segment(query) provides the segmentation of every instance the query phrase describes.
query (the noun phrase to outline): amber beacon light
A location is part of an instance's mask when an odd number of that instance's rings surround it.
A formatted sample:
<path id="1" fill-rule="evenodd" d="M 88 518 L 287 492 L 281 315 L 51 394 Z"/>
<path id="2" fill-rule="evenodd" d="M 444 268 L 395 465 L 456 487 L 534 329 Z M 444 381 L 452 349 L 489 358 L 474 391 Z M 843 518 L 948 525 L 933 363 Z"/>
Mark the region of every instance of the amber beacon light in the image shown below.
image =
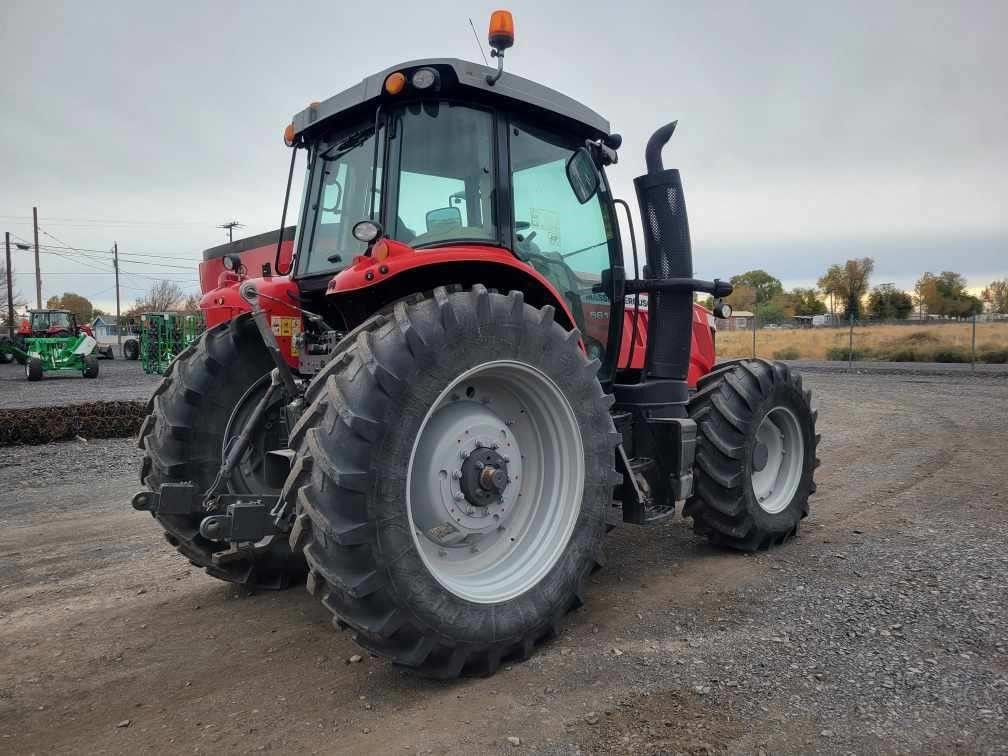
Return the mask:
<path id="1" fill-rule="evenodd" d="M 487 75 L 486 80 L 490 86 L 494 86 L 503 74 L 503 58 L 505 50 L 513 46 L 514 42 L 514 21 L 511 13 L 506 10 L 497 10 L 491 14 L 488 37 L 491 48 L 491 56 L 498 59 L 497 73 Z"/>
<path id="2" fill-rule="evenodd" d="M 514 42 L 514 23 L 512 15 L 508 10 L 498 10 L 493 12 L 490 19 L 489 32 L 488 36 L 490 46 L 498 51 L 503 51 L 513 46 Z"/>

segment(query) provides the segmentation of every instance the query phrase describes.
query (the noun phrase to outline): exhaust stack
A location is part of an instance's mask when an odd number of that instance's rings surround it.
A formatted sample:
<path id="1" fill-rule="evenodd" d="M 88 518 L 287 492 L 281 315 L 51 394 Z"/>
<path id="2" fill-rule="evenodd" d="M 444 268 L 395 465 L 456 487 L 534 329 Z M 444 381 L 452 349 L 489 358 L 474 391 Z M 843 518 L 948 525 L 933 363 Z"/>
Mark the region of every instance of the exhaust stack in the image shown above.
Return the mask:
<path id="1" fill-rule="evenodd" d="M 691 243 L 680 175 L 678 169 L 664 169 L 661 152 L 677 126 L 675 121 L 656 130 L 647 143 L 645 154 L 647 173 L 634 180 L 642 220 L 647 265 L 643 278 L 655 281 L 669 281 L 675 279 L 692 279 L 693 272 Z M 642 380 L 650 379 L 680 381 L 685 385 L 690 360 L 693 289 L 687 286 L 672 288 L 661 287 L 649 292 L 649 311 L 648 336 Z"/>

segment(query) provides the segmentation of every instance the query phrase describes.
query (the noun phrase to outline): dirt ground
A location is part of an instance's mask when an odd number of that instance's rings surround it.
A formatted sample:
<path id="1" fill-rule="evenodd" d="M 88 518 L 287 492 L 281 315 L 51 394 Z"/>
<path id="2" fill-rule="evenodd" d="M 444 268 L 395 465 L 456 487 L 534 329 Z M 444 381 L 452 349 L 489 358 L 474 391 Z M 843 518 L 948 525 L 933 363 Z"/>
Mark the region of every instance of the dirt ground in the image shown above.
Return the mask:
<path id="1" fill-rule="evenodd" d="M 308 752 L 391 753 L 1008 753 L 1008 379 L 815 373 L 807 378 L 819 402 L 822 464 L 811 516 L 796 541 L 772 552 L 746 557 L 710 548 L 682 520 L 653 530 L 618 530 L 610 536 L 608 565 L 594 577 L 586 606 L 569 617 L 564 634 L 525 663 L 505 668 L 492 678 L 440 683 L 418 680 L 363 652 L 328 623 L 327 613 L 301 589 L 245 596 L 195 570 L 166 546 L 150 516 L 130 510 L 139 458 L 126 439 L 0 450 L 0 753 Z"/>

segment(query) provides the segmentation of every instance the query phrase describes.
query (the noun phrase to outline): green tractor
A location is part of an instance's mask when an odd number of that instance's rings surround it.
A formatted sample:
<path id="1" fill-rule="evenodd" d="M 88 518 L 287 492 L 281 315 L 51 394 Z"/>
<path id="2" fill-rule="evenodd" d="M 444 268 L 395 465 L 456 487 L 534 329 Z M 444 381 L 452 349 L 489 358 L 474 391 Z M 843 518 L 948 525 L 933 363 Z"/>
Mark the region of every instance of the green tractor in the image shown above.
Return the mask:
<path id="1" fill-rule="evenodd" d="M 97 343 L 88 325 L 78 325 L 75 314 L 64 310 L 37 310 L 30 312 L 29 318 L 24 321 L 16 337 L 16 342 L 9 347 L 15 359 L 25 365 L 26 378 L 30 381 L 39 381 L 46 372 L 61 371 L 79 371 L 85 378 L 96 378 L 99 372 Z"/>
<path id="2" fill-rule="evenodd" d="M 12 338 L 0 338 L 0 363 L 8 363 L 14 360 L 25 366 L 28 360 L 28 341 L 32 339 L 75 338 L 85 334 L 93 339 L 93 355 L 99 359 L 115 359 L 111 345 L 99 345 L 95 339 L 91 328 L 87 323 L 79 324 L 75 314 L 69 310 L 39 309 L 28 311 L 28 315 L 22 319 L 17 331 L 13 333 Z"/>

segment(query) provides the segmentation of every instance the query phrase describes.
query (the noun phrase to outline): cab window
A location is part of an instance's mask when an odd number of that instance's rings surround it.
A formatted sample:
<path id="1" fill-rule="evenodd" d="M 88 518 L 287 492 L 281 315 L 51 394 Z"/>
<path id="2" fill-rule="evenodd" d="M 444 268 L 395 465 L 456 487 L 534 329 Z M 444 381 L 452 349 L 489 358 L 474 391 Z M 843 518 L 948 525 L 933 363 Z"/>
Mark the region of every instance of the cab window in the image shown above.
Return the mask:
<path id="1" fill-rule="evenodd" d="M 389 135 L 390 159 L 396 168 L 389 185 L 394 187 L 395 200 L 388 212 L 390 237 L 417 248 L 445 243 L 467 241 L 484 242 L 497 240 L 496 218 L 493 210 L 494 148 L 494 122 L 491 112 L 452 103 L 428 101 L 407 106 L 394 115 L 395 124 Z"/>
<path id="2" fill-rule="evenodd" d="M 601 291 L 603 272 L 610 268 L 610 246 L 614 243 L 610 219 L 597 194 L 581 205 L 566 176 L 566 163 L 579 145 L 571 140 L 519 123 L 512 123 L 510 134 L 511 173 L 514 227 L 513 249 L 518 256 L 529 263 L 551 282 L 566 300 L 585 337 L 589 353 L 604 361 L 605 347 L 608 340 L 610 305 L 608 296 Z"/>

